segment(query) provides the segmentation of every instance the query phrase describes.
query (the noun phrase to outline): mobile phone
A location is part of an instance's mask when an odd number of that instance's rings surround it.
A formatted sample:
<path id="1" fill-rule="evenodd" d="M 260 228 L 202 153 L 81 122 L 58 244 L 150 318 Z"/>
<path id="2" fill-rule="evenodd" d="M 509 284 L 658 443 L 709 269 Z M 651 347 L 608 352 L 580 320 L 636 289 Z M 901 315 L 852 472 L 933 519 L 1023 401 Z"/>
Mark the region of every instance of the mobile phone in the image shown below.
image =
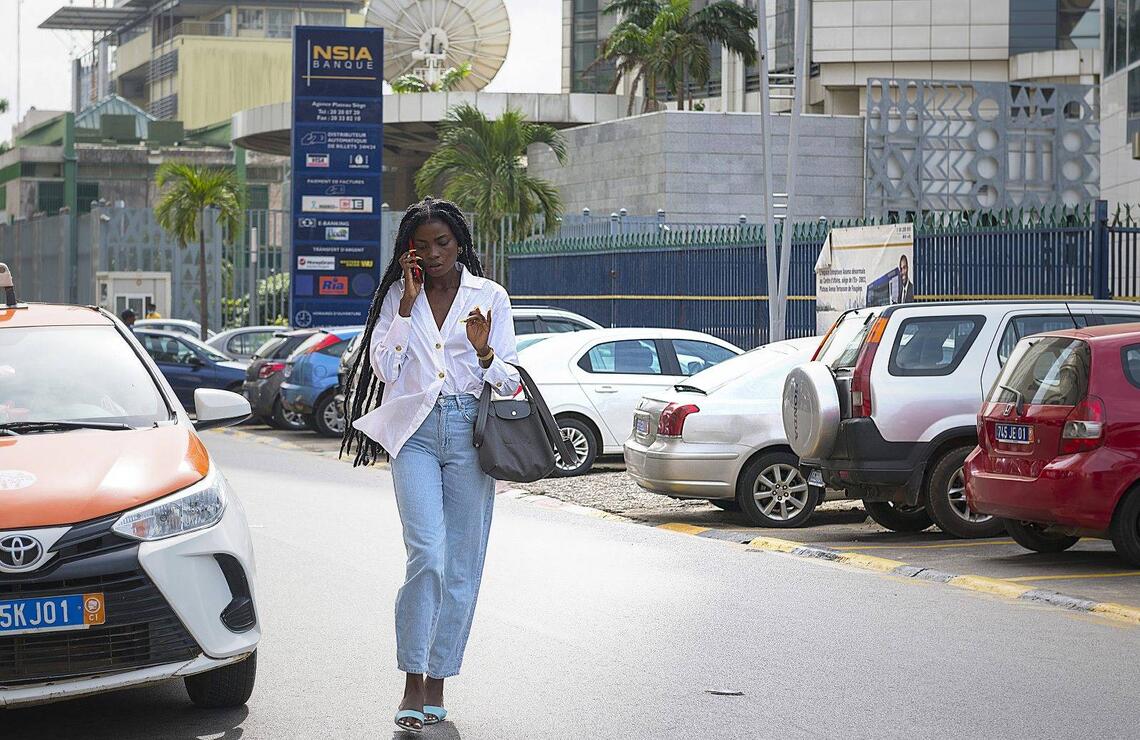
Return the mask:
<path id="1" fill-rule="evenodd" d="M 423 273 L 417 261 L 413 266 L 412 270 L 414 279 L 420 282 L 423 282 Z M 409 251 L 414 259 L 416 252 L 413 241 L 409 240 Z"/>

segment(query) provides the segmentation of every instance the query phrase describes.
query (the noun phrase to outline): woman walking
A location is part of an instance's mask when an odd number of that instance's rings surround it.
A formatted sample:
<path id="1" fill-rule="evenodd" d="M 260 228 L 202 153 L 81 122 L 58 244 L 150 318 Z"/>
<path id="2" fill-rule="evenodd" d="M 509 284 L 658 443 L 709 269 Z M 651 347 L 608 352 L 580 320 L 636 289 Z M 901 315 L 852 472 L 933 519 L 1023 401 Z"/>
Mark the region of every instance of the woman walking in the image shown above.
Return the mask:
<path id="1" fill-rule="evenodd" d="M 458 675 L 477 600 L 493 508 L 495 481 L 481 470 L 472 438 L 480 393 L 488 382 L 498 392 L 512 393 L 519 385 L 514 331 L 508 294 L 501 286 L 483 276 L 468 227 L 458 207 L 447 201 L 428 198 L 408 208 L 399 226 L 395 254 L 374 297 L 359 354 L 350 373 L 351 397 L 343 450 L 357 449 L 354 464 L 370 464 L 386 453 L 389 457 L 407 557 L 406 577 L 396 599 L 397 666 L 406 676 L 405 692 L 395 719 L 397 726 L 415 733 L 444 719 L 443 679 Z"/>

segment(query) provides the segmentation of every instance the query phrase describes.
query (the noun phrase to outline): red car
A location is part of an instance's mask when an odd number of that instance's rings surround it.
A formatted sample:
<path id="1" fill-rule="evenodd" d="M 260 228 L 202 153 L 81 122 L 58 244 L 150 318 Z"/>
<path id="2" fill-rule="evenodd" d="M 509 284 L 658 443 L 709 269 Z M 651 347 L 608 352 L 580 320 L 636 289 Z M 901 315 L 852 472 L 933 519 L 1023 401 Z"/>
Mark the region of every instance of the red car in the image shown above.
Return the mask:
<path id="1" fill-rule="evenodd" d="M 1023 547 L 1040 552 L 1059 552 L 1073 546 L 1082 535 L 1111 539 L 1119 555 L 1134 565 L 1140 564 L 1140 324 L 1092 327 L 1031 336 L 1018 344 L 987 398 L 978 417 L 979 444 L 965 464 L 967 502 L 972 510 L 1006 519 L 1007 532 Z"/>

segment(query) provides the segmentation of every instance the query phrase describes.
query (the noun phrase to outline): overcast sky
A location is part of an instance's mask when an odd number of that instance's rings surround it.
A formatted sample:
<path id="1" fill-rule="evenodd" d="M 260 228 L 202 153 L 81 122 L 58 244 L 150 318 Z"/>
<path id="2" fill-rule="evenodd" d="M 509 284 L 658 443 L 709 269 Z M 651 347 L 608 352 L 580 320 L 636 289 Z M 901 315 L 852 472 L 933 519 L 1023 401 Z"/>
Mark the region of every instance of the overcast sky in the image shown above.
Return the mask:
<path id="1" fill-rule="evenodd" d="M 15 108 L 17 103 L 17 67 L 15 63 L 17 42 L 17 6 L 20 6 L 20 82 L 19 103 L 21 112 L 33 107 L 41 109 L 66 109 L 70 104 L 70 60 L 91 49 L 90 33 L 41 30 L 37 25 L 64 5 L 92 6 L 113 5 L 113 0 L 0 0 L 0 49 L 5 62 L 0 68 L 0 98 L 8 98 L 9 112 L 0 116 L 0 141 L 10 139 L 11 128 L 18 119 Z M 512 21 L 511 43 L 506 61 L 488 90 L 522 92 L 558 92 L 560 88 L 561 42 L 561 0 L 504 0 Z"/>

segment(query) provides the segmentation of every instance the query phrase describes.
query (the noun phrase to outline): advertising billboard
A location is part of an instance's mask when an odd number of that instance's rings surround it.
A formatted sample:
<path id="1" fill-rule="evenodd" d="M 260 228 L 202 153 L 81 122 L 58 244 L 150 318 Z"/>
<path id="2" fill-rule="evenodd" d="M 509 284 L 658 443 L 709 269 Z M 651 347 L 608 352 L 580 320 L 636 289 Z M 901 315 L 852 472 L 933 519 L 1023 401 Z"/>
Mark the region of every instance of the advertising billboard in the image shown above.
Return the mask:
<path id="1" fill-rule="evenodd" d="M 815 265 L 816 289 L 817 332 L 825 333 L 842 312 L 850 309 L 910 302 L 914 300 L 913 243 L 913 224 L 894 224 L 888 225 L 831 229 Z"/>
<path id="2" fill-rule="evenodd" d="M 290 287 L 290 322 L 296 327 L 357 325 L 365 323 L 371 300 L 381 277 L 381 211 L 383 29 L 359 28 L 296 26 L 293 39 L 292 172 L 292 228 L 293 260 Z"/>

